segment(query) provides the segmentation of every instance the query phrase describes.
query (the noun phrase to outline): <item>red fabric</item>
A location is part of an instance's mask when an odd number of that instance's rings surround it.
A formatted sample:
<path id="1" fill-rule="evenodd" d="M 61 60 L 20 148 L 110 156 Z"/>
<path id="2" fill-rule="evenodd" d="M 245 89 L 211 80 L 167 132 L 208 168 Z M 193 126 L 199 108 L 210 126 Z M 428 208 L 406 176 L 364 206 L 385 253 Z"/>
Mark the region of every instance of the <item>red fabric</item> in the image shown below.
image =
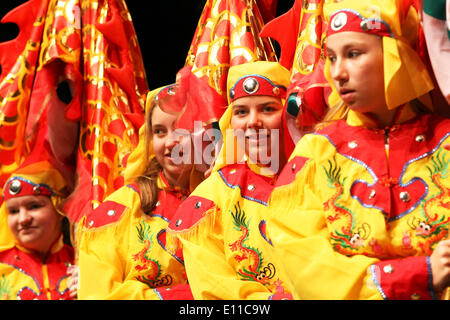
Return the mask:
<path id="1" fill-rule="evenodd" d="M 159 104 L 163 111 L 171 113 L 173 112 L 181 114 L 177 122 L 177 127 L 189 130 L 194 130 L 194 121 L 199 121 L 203 124 L 209 124 L 214 121 L 218 121 L 222 115 L 227 105 L 226 100 L 213 89 L 209 84 L 192 73 L 192 66 L 184 66 L 177 74 L 177 81 L 173 96 L 166 94 L 167 88 L 157 96 L 159 100 L 161 93 L 165 103 Z"/>
<path id="2" fill-rule="evenodd" d="M 30 195 L 42 195 L 49 196 L 52 194 L 51 190 L 47 187 L 43 185 L 36 185 L 24 180 L 25 179 L 19 179 L 15 178 L 15 179 L 8 180 L 8 182 L 5 188 L 4 197 L 4 201 L 14 197 L 18 197 Z M 20 184 L 20 188 L 18 193 L 11 193 L 10 188 L 12 183 L 17 184 L 18 180 Z"/>
<path id="3" fill-rule="evenodd" d="M 262 16 L 264 23 L 268 23 L 270 21 L 275 18 L 277 9 L 277 0 L 257 0 L 257 4 Z"/>
<path id="4" fill-rule="evenodd" d="M 202 219 L 208 210 L 214 207 L 214 202 L 209 200 L 202 197 L 194 196 L 189 196 L 180 206 L 177 211 L 174 217 L 169 224 L 169 228 L 175 232 L 184 230 L 189 229 Z"/>
<path id="5" fill-rule="evenodd" d="M 325 29 L 322 8 L 324 0 L 312 0 L 305 2 L 300 0 L 296 0 L 292 8 L 284 14 L 267 23 L 260 34 L 263 37 L 270 37 L 274 39 L 280 44 L 281 50 L 280 64 L 291 70 L 291 84 L 287 90 L 286 109 L 284 115 L 285 153 L 290 155 L 303 132 L 312 131 L 315 124 L 321 121 L 328 108 L 327 100 L 331 90 L 323 72 L 324 61 L 321 57 L 322 40 Z M 311 43 L 312 36 L 305 37 L 305 30 L 308 35 L 313 29 L 316 43 Z M 307 11 L 302 11 L 305 4 Z"/>
<path id="6" fill-rule="evenodd" d="M 225 111 L 228 104 L 227 99 L 227 81 L 228 71 L 231 66 L 237 65 L 257 60 L 275 60 L 275 53 L 267 39 L 260 38 L 259 33 L 264 23 L 260 8 L 264 9 L 264 19 L 269 19 L 276 12 L 276 0 L 261 0 L 258 6 L 239 0 L 212 0 L 206 2 L 196 30 L 186 60 L 186 67 L 181 70 L 177 76 L 181 87 L 181 91 L 186 93 L 185 104 L 182 103 L 183 113 L 178 123 L 178 127 L 191 130 L 195 120 L 202 121 L 205 126 L 219 120 L 221 116 Z M 234 17 L 232 22 L 230 17 Z"/>
<path id="7" fill-rule="evenodd" d="M 266 206 L 274 186 L 276 178 L 267 177 L 255 173 L 245 164 L 232 164 L 234 165 L 229 165 L 219 170 L 220 175 L 226 185 L 227 185 L 231 188 L 239 188 L 241 194 L 244 198 L 262 203 Z"/>
<path id="8" fill-rule="evenodd" d="M 94 210 L 87 216 L 86 223 L 86 227 L 90 228 L 94 228 L 101 227 L 106 225 L 111 224 L 119 220 L 123 213 L 125 212 L 126 206 L 113 201 L 104 201 L 98 208 Z"/>
<path id="9" fill-rule="evenodd" d="M 395 125 L 386 129 L 369 129 L 362 127 L 349 126 L 345 120 L 341 120 L 319 131 L 318 134 L 323 135 L 332 143 L 341 155 L 347 157 L 368 168 L 378 178 L 373 184 L 362 180 L 354 184 L 350 194 L 364 205 L 369 206 L 373 205 L 387 214 L 387 219 L 394 219 L 405 214 L 411 207 L 416 206 L 423 200 L 428 191 L 421 179 L 413 179 L 405 182 L 402 176 L 405 164 L 414 162 L 414 160 L 424 156 L 431 150 L 436 149 L 447 134 L 450 124 L 450 120 L 430 115 L 423 115 L 401 124 Z M 389 136 L 389 162 L 386 161 L 385 142 L 384 135 L 386 131 Z M 400 196 L 400 192 L 408 192 L 410 201 L 403 201 Z M 375 196 L 370 200 L 370 193 L 375 190 Z M 422 139 L 416 139 L 419 135 Z M 390 191 L 386 192 L 387 187 Z"/>
<path id="10" fill-rule="evenodd" d="M 409 258 L 390 260 L 385 260 L 374 265 L 376 281 L 384 294 L 385 299 L 403 300 L 420 299 L 430 300 L 433 296 L 433 292 L 430 289 L 430 283 L 431 275 L 427 265 L 426 257 L 407 257 Z"/>
<path id="11" fill-rule="evenodd" d="M 194 300 L 191 290 L 188 284 L 179 284 L 181 285 L 176 285 L 172 287 L 164 287 L 153 289 L 158 292 L 162 300 Z"/>
<path id="12" fill-rule="evenodd" d="M 293 6 L 289 11 L 267 23 L 260 32 L 260 37 L 270 37 L 276 40 L 279 44 L 281 48 L 280 64 L 287 68 L 288 70 L 291 69 L 296 49 L 301 11 L 302 0 L 296 0 Z"/>
<path id="13" fill-rule="evenodd" d="M 260 76 L 249 75 L 244 77 L 240 78 L 233 88 L 231 88 L 232 93 L 230 93 L 231 102 L 239 98 L 247 96 L 270 96 L 278 98 L 279 97 L 285 97 L 286 93 L 286 88 L 282 86 L 277 86 L 273 84 L 270 80 Z M 254 92 L 249 93 L 245 89 L 244 85 L 248 79 L 254 79 L 258 84 Z"/>
<path id="14" fill-rule="evenodd" d="M 20 270 L 24 276 L 29 276 L 35 281 L 40 291 L 35 292 L 29 288 L 17 288 L 13 286 L 14 291 L 19 292 L 19 297 L 23 300 L 47 300 L 47 289 L 49 289 L 52 300 L 71 300 L 69 290 L 64 290 L 60 286 L 61 282 L 67 277 L 67 266 L 74 263 L 74 251 L 72 247 L 64 245 L 61 249 L 49 256 L 46 261 L 47 271 L 49 283 L 49 288 L 45 288 L 42 264 L 40 257 L 31 253 L 24 252 L 15 247 L 2 252 L 0 252 L 0 263 L 4 263 L 14 267 Z"/>
<path id="15" fill-rule="evenodd" d="M 386 25 L 382 22 L 371 19 L 363 19 L 358 15 L 349 10 L 341 10 L 331 15 L 327 31 L 327 36 L 330 36 L 336 33 L 345 32 L 360 32 L 382 36 L 392 37 Z M 363 21 L 368 21 L 364 24 Z"/>
<path id="16" fill-rule="evenodd" d="M 31 0 L 13 10 L 5 17 L 4 22 L 16 23 L 21 31 L 16 39 L 0 44 L 0 63 L 2 67 L 0 78 L 0 96 L 7 97 L 0 106 L 0 129 L 0 137 L 4 143 L 0 145 L 0 185 L 4 184 L 9 175 L 37 149 L 40 138 L 45 137 L 49 157 L 65 170 L 64 175 L 73 180 L 78 177 L 78 185 L 65 207 L 65 211 L 72 222 L 76 221 L 124 183 L 122 172 L 128 155 L 138 143 L 138 131 L 144 122 L 145 95 L 148 91 L 144 66 L 133 25 L 124 2 L 116 1 L 96 4 L 79 0 L 68 3 L 64 1 Z M 68 103 L 61 100 L 57 91 L 62 82 L 67 83 L 73 99 Z M 64 15 L 58 8 L 64 7 Z M 64 37 L 55 37 L 64 33 Z M 6 75 L 13 80 L 6 80 Z"/>
<path id="17" fill-rule="evenodd" d="M 290 160 L 285 166 L 279 176 L 277 180 L 275 188 L 276 187 L 278 187 L 289 184 L 294 181 L 297 173 L 301 170 L 308 159 L 309 158 L 301 157 L 297 156 Z"/>

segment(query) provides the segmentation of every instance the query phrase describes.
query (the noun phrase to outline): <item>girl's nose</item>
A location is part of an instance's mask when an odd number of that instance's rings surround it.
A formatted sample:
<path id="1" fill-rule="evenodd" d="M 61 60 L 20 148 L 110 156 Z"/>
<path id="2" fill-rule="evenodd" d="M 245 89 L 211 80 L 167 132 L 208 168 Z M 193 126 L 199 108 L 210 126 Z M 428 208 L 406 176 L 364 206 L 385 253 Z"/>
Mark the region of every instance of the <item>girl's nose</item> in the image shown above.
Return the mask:
<path id="1" fill-rule="evenodd" d="M 261 128 L 262 126 L 262 122 L 260 118 L 260 116 L 258 112 L 254 110 L 251 110 L 249 114 L 247 125 L 248 128 Z"/>
<path id="2" fill-rule="evenodd" d="M 349 77 L 348 71 L 346 67 L 345 61 L 342 61 L 342 59 L 338 58 L 337 59 L 330 67 L 330 72 L 333 80 L 339 84 L 340 85 L 348 81 L 348 77 Z"/>
<path id="3" fill-rule="evenodd" d="M 32 216 L 31 216 L 26 208 L 21 208 L 19 212 L 18 220 L 19 224 L 23 225 L 27 225 L 31 223 L 32 219 Z"/>

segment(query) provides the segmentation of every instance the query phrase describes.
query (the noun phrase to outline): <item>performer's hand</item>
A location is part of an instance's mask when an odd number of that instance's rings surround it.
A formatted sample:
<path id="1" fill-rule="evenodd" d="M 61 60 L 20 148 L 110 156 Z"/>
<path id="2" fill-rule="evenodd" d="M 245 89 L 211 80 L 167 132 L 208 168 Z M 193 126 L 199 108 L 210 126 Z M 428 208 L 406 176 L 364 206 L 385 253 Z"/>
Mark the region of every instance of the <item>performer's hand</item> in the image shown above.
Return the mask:
<path id="1" fill-rule="evenodd" d="M 76 299 L 77 297 L 78 284 L 79 272 L 79 267 L 75 265 L 72 265 L 68 267 L 68 271 L 67 272 L 70 276 L 68 280 L 68 286 L 70 294 L 71 299 Z"/>
<path id="2" fill-rule="evenodd" d="M 436 292 L 440 292 L 450 285 L 450 240 L 443 240 L 438 243 L 435 249 L 430 258 L 431 264 L 432 273 L 433 281 L 433 288 Z"/>

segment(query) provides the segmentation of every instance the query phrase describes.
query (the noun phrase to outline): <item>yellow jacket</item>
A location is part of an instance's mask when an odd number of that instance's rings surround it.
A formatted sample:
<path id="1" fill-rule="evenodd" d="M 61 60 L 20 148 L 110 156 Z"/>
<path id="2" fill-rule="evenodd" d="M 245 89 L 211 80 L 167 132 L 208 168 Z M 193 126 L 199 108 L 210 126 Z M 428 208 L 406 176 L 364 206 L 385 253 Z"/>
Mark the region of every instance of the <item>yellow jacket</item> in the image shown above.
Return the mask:
<path id="1" fill-rule="evenodd" d="M 193 299 L 186 278 L 181 250 L 177 248 L 168 248 L 166 240 L 166 228 L 175 211 L 185 196 L 181 192 L 168 188 L 168 184 L 160 173 L 159 185 L 164 183 L 165 187 L 159 194 L 155 210 L 149 215 L 144 214 L 140 207 L 140 197 L 137 184 L 132 184 L 122 187 L 112 194 L 95 210 L 85 218 L 84 225 L 79 246 L 79 256 L 78 263 L 80 269 L 78 299 Z"/>
<path id="2" fill-rule="evenodd" d="M 62 235 L 53 246 L 44 264 L 39 256 L 18 245 L 0 252 L 0 300 L 70 300 L 70 294 L 67 285 L 68 276 L 67 269 L 73 262 L 74 256 L 74 252 L 72 247 L 63 243 Z"/>
<path id="3" fill-rule="evenodd" d="M 350 111 L 346 120 L 340 120 L 313 134 L 306 135 L 300 140 L 278 180 L 270 200 L 270 206 L 274 209 L 268 223 L 268 232 L 295 287 L 295 298 L 316 299 L 428 299 L 437 297 L 432 289 L 432 278 L 429 257 L 437 243 L 448 236 L 450 217 L 450 154 L 444 146 L 450 143 L 450 120 L 430 115 L 416 116 L 408 105 L 399 111 L 396 124 L 386 129 L 376 129 L 373 122 L 364 115 Z"/>
<path id="4" fill-rule="evenodd" d="M 256 174 L 246 163 L 229 165 L 215 171 L 192 192 L 189 198 L 183 202 L 169 226 L 169 232 L 181 240 L 188 278 L 195 299 L 283 299 L 292 297 L 285 287 L 281 269 L 274 257 L 271 241 L 265 233 L 268 199 L 273 186 L 274 178 Z"/>

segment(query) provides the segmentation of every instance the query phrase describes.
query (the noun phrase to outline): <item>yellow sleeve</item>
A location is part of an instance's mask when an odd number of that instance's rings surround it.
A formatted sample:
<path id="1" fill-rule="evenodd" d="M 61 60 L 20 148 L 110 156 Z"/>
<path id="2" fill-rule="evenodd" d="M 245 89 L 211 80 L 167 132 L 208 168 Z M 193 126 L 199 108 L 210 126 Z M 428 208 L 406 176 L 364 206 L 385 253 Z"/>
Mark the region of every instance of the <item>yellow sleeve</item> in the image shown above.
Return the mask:
<path id="1" fill-rule="evenodd" d="M 328 231 L 322 204 L 318 196 L 321 185 L 314 179 L 317 173 L 315 163 L 311 160 L 312 155 L 308 153 L 310 149 L 307 143 L 307 139 L 303 139 L 297 146 L 289 162 L 295 161 L 295 157 L 303 157 L 309 159 L 297 173 L 295 180 L 291 183 L 275 188 L 270 198 L 271 214 L 268 223 L 268 233 L 272 240 L 277 254 L 294 287 L 294 299 L 380 299 L 381 297 L 372 281 L 372 275 L 368 271 L 370 266 L 379 260 L 361 255 L 348 257 L 334 251 L 330 243 Z M 286 168 L 290 168 L 288 163 Z"/>
<path id="2" fill-rule="evenodd" d="M 220 231 L 220 227 L 216 223 L 211 230 L 201 236 L 198 234 L 188 237 L 180 237 L 183 247 L 183 254 L 185 261 L 185 265 L 190 285 L 195 299 L 219 300 L 235 300 L 248 299 L 252 300 L 269 299 L 272 294 L 262 285 L 256 282 L 243 280 L 239 279 L 236 272 L 229 263 L 225 255 L 223 238 Z M 219 215 L 216 210 L 216 215 Z"/>
<path id="3" fill-rule="evenodd" d="M 141 282 L 131 277 L 126 262 L 131 259 L 128 245 L 134 210 L 138 210 L 139 200 L 131 201 L 135 206 L 125 207 L 114 201 L 105 201 L 88 217 L 79 241 L 79 254 L 78 258 L 79 270 L 79 283 L 78 298 L 82 300 L 97 300 L 114 299 L 118 300 L 153 299 L 159 299 L 157 292 Z M 108 213 L 115 209 L 115 215 L 121 215 L 118 220 L 105 225 L 97 226 L 88 226 L 93 221 L 100 225 L 102 215 L 108 218 Z M 118 195 L 124 197 L 136 197 L 132 190 L 120 190 L 125 191 Z M 117 200 L 114 193 L 108 200 Z"/>
<path id="4" fill-rule="evenodd" d="M 222 212 L 218 204 L 203 197 L 215 198 L 213 195 L 224 195 L 224 190 L 220 190 L 219 181 L 214 179 L 218 173 L 213 174 L 201 184 L 181 206 L 177 212 L 177 216 L 174 221 L 194 219 L 188 223 L 189 227 L 181 231 L 170 230 L 171 233 L 175 233 L 182 244 L 186 271 L 194 298 L 212 300 L 216 299 L 231 300 L 251 299 L 255 300 L 270 299 L 273 294 L 261 283 L 241 279 L 234 267 L 235 261 L 226 255 L 225 251 L 224 232 Z M 192 209 L 196 203 L 201 203 L 205 211 L 199 211 L 202 209 Z M 179 229 L 183 229 L 183 225 L 179 225 Z"/>

